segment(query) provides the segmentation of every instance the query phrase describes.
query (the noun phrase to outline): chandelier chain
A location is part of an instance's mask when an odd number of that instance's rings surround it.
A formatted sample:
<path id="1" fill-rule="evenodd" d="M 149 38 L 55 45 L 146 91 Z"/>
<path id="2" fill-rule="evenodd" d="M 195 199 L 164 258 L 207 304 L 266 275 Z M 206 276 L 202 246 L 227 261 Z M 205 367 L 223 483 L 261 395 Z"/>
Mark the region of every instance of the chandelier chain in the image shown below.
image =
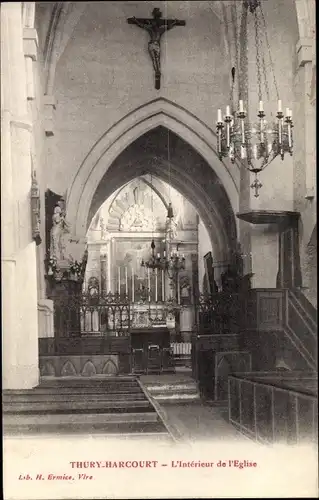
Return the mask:
<path id="1" fill-rule="evenodd" d="M 236 84 L 237 96 L 238 98 L 239 92 L 239 83 L 240 73 L 239 56 L 240 50 L 239 37 L 237 24 L 238 20 L 237 15 L 237 11 L 236 2 L 232 2 L 234 3 L 231 6 L 231 18 L 234 32 L 235 46 L 235 61 L 236 81 L 234 78 L 233 81 L 232 96 L 234 96 L 234 88 Z M 234 103 L 233 101 L 232 104 L 233 108 L 234 107 Z M 233 100 L 234 101 L 234 97 Z"/>
<path id="2" fill-rule="evenodd" d="M 261 63 L 260 48 L 259 19 L 257 14 L 257 10 L 255 10 L 254 13 L 255 23 L 254 21 L 255 33 L 256 55 L 257 74 L 258 94 L 259 101 L 263 100 L 262 99 L 261 77 Z"/>
<path id="3" fill-rule="evenodd" d="M 267 98 L 268 102 L 270 98 L 270 96 L 269 87 L 268 82 L 266 70 L 266 65 L 265 60 L 264 51 L 263 48 L 261 52 L 262 56 L 262 61 L 263 77 L 264 81 L 265 91 Z M 262 45 L 262 40 L 261 42 L 261 47 Z"/>
<path id="4" fill-rule="evenodd" d="M 275 74 L 274 65 L 271 54 L 271 50 L 267 31 L 267 26 L 263 10 L 261 5 L 260 3 L 260 8 L 261 16 L 263 24 L 263 31 L 264 29 L 266 43 L 269 56 L 270 64 L 270 68 L 273 76 L 274 86 L 275 87 L 277 100 L 279 99 L 279 93 L 276 79 Z"/>
<path id="5" fill-rule="evenodd" d="M 247 34 L 247 21 L 248 23 L 247 14 L 247 10 L 243 2 L 241 22 L 241 28 L 240 51 L 241 55 L 240 66 L 240 70 L 242 75 L 240 83 L 240 98 L 247 102 L 247 108 L 248 106 L 248 92 L 249 88 L 248 67 L 248 57 Z"/>

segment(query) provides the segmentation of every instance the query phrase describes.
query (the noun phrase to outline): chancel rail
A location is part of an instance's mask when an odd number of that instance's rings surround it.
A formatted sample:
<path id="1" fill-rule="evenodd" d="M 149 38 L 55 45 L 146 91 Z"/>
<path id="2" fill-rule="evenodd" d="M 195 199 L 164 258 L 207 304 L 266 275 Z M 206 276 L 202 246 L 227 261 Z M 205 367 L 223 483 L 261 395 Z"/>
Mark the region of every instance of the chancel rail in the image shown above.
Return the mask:
<path id="1" fill-rule="evenodd" d="M 207 294 L 201 294 L 196 301 L 198 333 L 215 334 L 220 334 L 239 333 L 241 324 L 243 320 L 243 298 L 241 294 L 229 292 L 217 292 L 219 293 Z"/>
<path id="2" fill-rule="evenodd" d="M 128 336 L 132 328 L 140 328 L 161 327 L 166 326 L 166 321 L 167 311 L 163 303 L 152 303 L 143 301 L 134 304 L 130 302 L 128 296 L 121 294 L 109 294 L 90 295 L 88 292 L 76 295 L 71 295 L 52 297 L 54 301 L 55 319 L 55 327 L 56 337 L 65 337 L 102 336 Z"/>

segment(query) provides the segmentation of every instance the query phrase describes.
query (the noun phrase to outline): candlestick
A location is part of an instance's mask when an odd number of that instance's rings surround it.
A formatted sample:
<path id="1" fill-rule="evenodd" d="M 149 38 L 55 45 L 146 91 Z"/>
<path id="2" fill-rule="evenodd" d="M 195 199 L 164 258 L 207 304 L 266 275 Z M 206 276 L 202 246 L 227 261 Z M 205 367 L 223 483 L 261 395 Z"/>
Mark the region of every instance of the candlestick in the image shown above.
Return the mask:
<path id="1" fill-rule="evenodd" d="M 165 279 L 164 270 L 162 270 L 162 302 L 164 302 L 165 298 Z"/>
<path id="2" fill-rule="evenodd" d="M 177 277 L 177 296 L 178 304 L 180 304 L 180 283 L 179 274 Z"/>
<path id="3" fill-rule="evenodd" d="M 120 294 L 121 281 L 119 280 L 121 280 L 120 271 L 120 267 L 118 267 L 118 293 Z"/>
<path id="4" fill-rule="evenodd" d="M 218 109 L 218 113 L 217 122 L 221 123 L 222 121 L 222 113 L 221 109 Z"/>
<path id="5" fill-rule="evenodd" d="M 150 293 L 151 292 L 150 287 L 151 289 L 150 284 L 150 272 L 149 267 L 147 271 L 148 287 L 148 299 L 150 303 L 151 298 Z"/>
<path id="6" fill-rule="evenodd" d="M 135 299 L 134 295 L 135 293 L 134 286 L 135 288 L 134 281 L 134 270 L 132 266 L 132 303 L 134 303 L 134 297 Z"/>
<path id="7" fill-rule="evenodd" d="M 158 287 L 158 270 L 156 267 L 155 272 L 155 300 L 156 304 L 158 300 L 158 289 L 157 291 Z"/>
<path id="8" fill-rule="evenodd" d="M 127 296 L 128 294 L 128 278 L 127 267 L 125 267 L 125 292 Z"/>

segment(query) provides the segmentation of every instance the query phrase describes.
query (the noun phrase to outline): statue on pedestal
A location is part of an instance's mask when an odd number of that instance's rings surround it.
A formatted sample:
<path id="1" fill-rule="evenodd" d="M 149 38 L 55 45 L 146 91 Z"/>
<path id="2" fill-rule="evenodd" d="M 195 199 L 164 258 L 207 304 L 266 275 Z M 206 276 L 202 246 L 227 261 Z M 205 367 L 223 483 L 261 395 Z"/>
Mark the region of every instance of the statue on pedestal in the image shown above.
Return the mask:
<path id="1" fill-rule="evenodd" d="M 57 262 L 66 260 L 66 255 L 65 235 L 70 232 L 69 227 L 65 219 L 65 213 L 61 207 L 60 201 L 59 204 L 55 206 L 54 211 L 52 218 L 52 227 L 50 233 L 50 259 L 51 259 Z"/>

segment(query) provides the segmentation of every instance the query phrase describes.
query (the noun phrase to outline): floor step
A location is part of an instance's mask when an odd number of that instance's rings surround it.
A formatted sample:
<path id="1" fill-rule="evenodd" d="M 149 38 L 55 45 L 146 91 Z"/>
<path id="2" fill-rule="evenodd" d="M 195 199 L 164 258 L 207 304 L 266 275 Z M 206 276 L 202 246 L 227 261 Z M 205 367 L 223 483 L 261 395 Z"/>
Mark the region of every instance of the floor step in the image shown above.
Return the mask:
<path id="1" fill-rule="evenodd" d="M 185 383 L 159 384 L 161 383 L 147 385 L 147 387 L 148 391 L 152 393 L 163 392 L 169 393 L 172 392 L 197 392 L 197 386 L 195 382 L 193 383 Z"/>
<path id="2" fill-rule="evenodd" d="M 54 401 L 50 402 L 32 402 L 32 406 L 29 402 L 23 403 L 12 403 L 3 405 L 3 413 L 7 414 L 10 413 L 22 413 L 26 414 L 37 413 L 41 414 L 45 412 L 50 414 L 57 413 L 73 412 L 82 413 L 93 413 L 124 412 L 155 411 L 147 399 L 140 401 L 129 401 L 95 402 L 85 401 L 79 402 L 58 402 Z"/>
<path id="3" fill-rule="evenodd" d="M 56 394 L 46 393 L 42 394 L 34 393 L 29 394 L 9 395 L 3 397 L 3 404 L 21 403 L 27 403 L 56 402 L 64 403 L 65 402 L 77 402 L 85 400 L 86 402 L 97 403 L 123 401 L 127 402 L 136 401 L 145 401 L 146 399 L 145 395 L 141 392 L 140 393 L 130 394 L 120 394 L 116 393 L 110 394 L 107 393 L 95 394 L 88 393 L 84 399 L 82 394 Z"/>
<path id="4" fill-rule="evenodd" d="M 59 413 L 53 414 L 49 413 L 42 414 L 38 413 L 34 414 L 8 414 L 3 416 L 4 429 L 9 425 L 37 425 L 42 427 L 44 425 L 50 425 L 54 426 L 58 425 L 69 424 L 77 425 L 82 423 L 89 424 L 105 424 L 111 422 L 123 423 L 140 422 L 158 422 L 158 416 L 156 412 L 152 411 L 146 411 L 148 412 L 122 413 L 90 413 L 82 414 L 78 412 L 74 413 L 68 413 L 64 414 Z"/>
<path id="5" fill-rule="evenodd" d="M 121 377 L 114 378 L 104 377 L 90 377 L 79 376 L 75 377 L 56 377 L 41 379 L 41 387 L 65 387 L 69 386 L 70 387 L 83 386 L 83 385 L 96 387 L 101 386 L 113 386 L 118 388 L 123 387 L 131 387 L 136 386 L 137 383 L 135 378 L 130 379 L 126 379 Z"/>
<path id="6" fill-rule="evenodd" d="M 165 403 L 189 403 L 198 402 L 200 398 L 196 382 L 190 377 L 173 376 L 165 380 L 160 377 L 156 378 L 143 377 L 141 381 L 150 396 L 156 401 L 161 404 Z"/>
<path id="7" fill-rule="evenodd" d="M 171 440 L 170 436 L 161 422 L 104 422 L 102 423 L 77 423 L 76 427 L 73 423 L 61 423 L 53 425 L 47 424 L 37 425 L 39 424 L 21 424 L 23 423 L 12 425 L 8 424 L 4 424 L 4 431 L 6 435 L 29 435 L 48 434 L 52 433 L 57 434 L 89 434 L 118 435 L 121 437 L 125 436 L 144 435 L 163 438 Z"/>
<path id="8" fill-rule="evenodd" d="M 60 395 L 64 394 L 69 395 L 87 395 L 85 394 L 94 395 L 105 394 L 109 395 L 113 394 L 117 395 L 118 394 L 124 395 L 131 394 L 142 394 L 140 387 L 133 387 L 129 389 L 124 389 L 92 387 L 74 387 L 76 388 L 69 387 L 51 388 L 41 387 L 38 388 L 31 389 L 25 390 L 12 390 L 3 392 L 3 399 L 7 398 L 11 396 L 28 395 L 26 396 L 35 394 L 40 395 L 42 394 L 47 395 L 51 394 L 54 395 Z"/>

